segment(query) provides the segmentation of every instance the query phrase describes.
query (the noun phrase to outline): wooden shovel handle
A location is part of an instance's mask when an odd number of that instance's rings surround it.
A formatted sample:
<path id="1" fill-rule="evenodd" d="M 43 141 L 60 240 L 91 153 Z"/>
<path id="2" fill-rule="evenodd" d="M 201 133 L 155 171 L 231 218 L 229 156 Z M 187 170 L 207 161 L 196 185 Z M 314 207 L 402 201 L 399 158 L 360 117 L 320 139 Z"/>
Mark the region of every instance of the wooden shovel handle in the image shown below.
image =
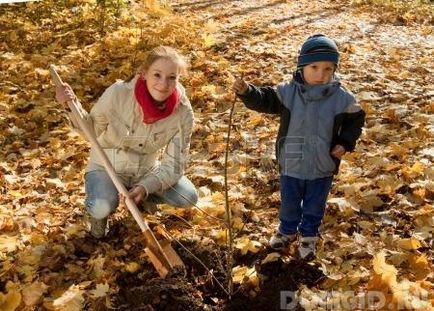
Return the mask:
<path id="1" fill-rule="evenodd" d="M 80 128 L 83 132 L 91 144 L 101 161 L 104 167 L 119 193 L 121 193 L 125 198 L 125 202 L 129 210 L 143 232 L 150 231 L 148 224 L 142 217 L 134 201 L 130 198 L 127 190 L 123 184 L 119 179 L 116 174 L 111 163 L 95 137 L 93 130 L 89 128 L 80 112 L 77 107 L 81 105 L 76 98 L 74 101 L 69 101 L 68 105 L 76 119 Z M 63 83 L 54 66 L 55 65 L 50 65 L 50 72 L 53 80 L 57 87 Z"/>

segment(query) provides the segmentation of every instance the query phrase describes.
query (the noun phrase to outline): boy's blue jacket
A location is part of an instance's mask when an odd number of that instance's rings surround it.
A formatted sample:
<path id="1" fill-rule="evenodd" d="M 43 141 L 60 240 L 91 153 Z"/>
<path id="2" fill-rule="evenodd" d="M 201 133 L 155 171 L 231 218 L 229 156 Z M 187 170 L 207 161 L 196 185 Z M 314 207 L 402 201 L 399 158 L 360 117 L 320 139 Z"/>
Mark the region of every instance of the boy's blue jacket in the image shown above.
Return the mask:
<path id="1" fill-rule="evenodd" d="M 250 84 L 245 94 L 239 96 L 247 107 L 256 111 L 280 115 L 280 126 L 276 143 L 276 157 L 278 161 L 281 174 L 302 179 L 315 179 L 330 176 L 338 172 L 340 160 L 332 157 L 329 153 L 335 145 L 342 145 L 346 151 L 353 151 L 357 140 L 361 134 L 364 123 L 365 113 L 357 103 L 353 94 L 343 88 L 337 80 L 333 81 L 328 84 L 311 86 L 293 80 L 293 81 L 280 84 L 275 88 L 271 87 L 257 87 Z"/>

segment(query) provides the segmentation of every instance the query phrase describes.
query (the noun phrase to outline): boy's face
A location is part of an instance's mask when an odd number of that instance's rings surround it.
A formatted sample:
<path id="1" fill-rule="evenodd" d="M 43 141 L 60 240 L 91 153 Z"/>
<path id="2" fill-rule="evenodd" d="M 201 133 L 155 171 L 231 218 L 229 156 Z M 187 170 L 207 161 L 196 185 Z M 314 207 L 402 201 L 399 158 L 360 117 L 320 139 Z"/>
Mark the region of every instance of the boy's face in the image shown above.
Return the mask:
<path id="1" fill-rule="evenodd" d="M 308 85 L 320 85 L 329 83 L 331 81 L 333 74 L 335 70 L 335 64 L 329 61 L 319 61 L 307 65 L 303 67 L 303 77 L 305 81 Z"/>

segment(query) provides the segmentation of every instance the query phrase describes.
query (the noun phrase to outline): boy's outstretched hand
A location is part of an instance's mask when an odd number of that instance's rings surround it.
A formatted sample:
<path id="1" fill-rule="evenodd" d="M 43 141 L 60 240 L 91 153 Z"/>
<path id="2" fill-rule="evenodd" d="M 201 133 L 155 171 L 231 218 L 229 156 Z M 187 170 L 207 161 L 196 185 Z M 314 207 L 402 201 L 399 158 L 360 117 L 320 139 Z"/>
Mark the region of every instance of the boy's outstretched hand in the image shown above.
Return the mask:
<path id="1" fill-rule="evenodd" d="M 236 79 L 232 87 L 232 88 L 238 95 L 242 95 L 246 92 L 248 88 L 248 84 L 241 78 L 236 78 Z"/>

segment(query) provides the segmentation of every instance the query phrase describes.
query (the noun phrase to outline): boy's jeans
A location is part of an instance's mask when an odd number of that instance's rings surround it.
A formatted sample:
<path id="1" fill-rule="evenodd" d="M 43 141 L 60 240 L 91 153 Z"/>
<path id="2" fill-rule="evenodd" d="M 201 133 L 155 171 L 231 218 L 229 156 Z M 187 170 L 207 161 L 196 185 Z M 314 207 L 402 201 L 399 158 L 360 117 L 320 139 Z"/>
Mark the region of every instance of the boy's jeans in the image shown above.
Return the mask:
<path id="1" fill-rule="evenodd" d="M 305 180 L 283 175 L 281 177 L 281 207 L 279 213 L 280 224 L 278 230 L 281 233 L 286 235 L 293 234 L 300 232 L 301 236 L 306 237 L 313 237 L 317 236 L 319 227 L 324 215 L 327 197 L 332 185 L 333 176 L 311 180 Z"/>
<path id="2" fill-rule="evenodd" d="M 85 203 L 88 213 L 93 217 L 97 219 L 102 219 L 109 216 L 109 214 L 115 211 L 119 203 L 118 191 L 105 170 L 96 170 L 85 173 L 85 186 L 86 196 Z M 158 193 L 150 194 L 146 200 L 155 203 L 165 203 L 175 207 L 189 207 L 195 205 L 198 199 L 196 189 L 189 179 L 184 176 L 183 175 L 177 183 L 170 188 Z M 135 185 L 130 184 L 129 180 L 124 178 L 120 178 L 128 189 Z"/>

